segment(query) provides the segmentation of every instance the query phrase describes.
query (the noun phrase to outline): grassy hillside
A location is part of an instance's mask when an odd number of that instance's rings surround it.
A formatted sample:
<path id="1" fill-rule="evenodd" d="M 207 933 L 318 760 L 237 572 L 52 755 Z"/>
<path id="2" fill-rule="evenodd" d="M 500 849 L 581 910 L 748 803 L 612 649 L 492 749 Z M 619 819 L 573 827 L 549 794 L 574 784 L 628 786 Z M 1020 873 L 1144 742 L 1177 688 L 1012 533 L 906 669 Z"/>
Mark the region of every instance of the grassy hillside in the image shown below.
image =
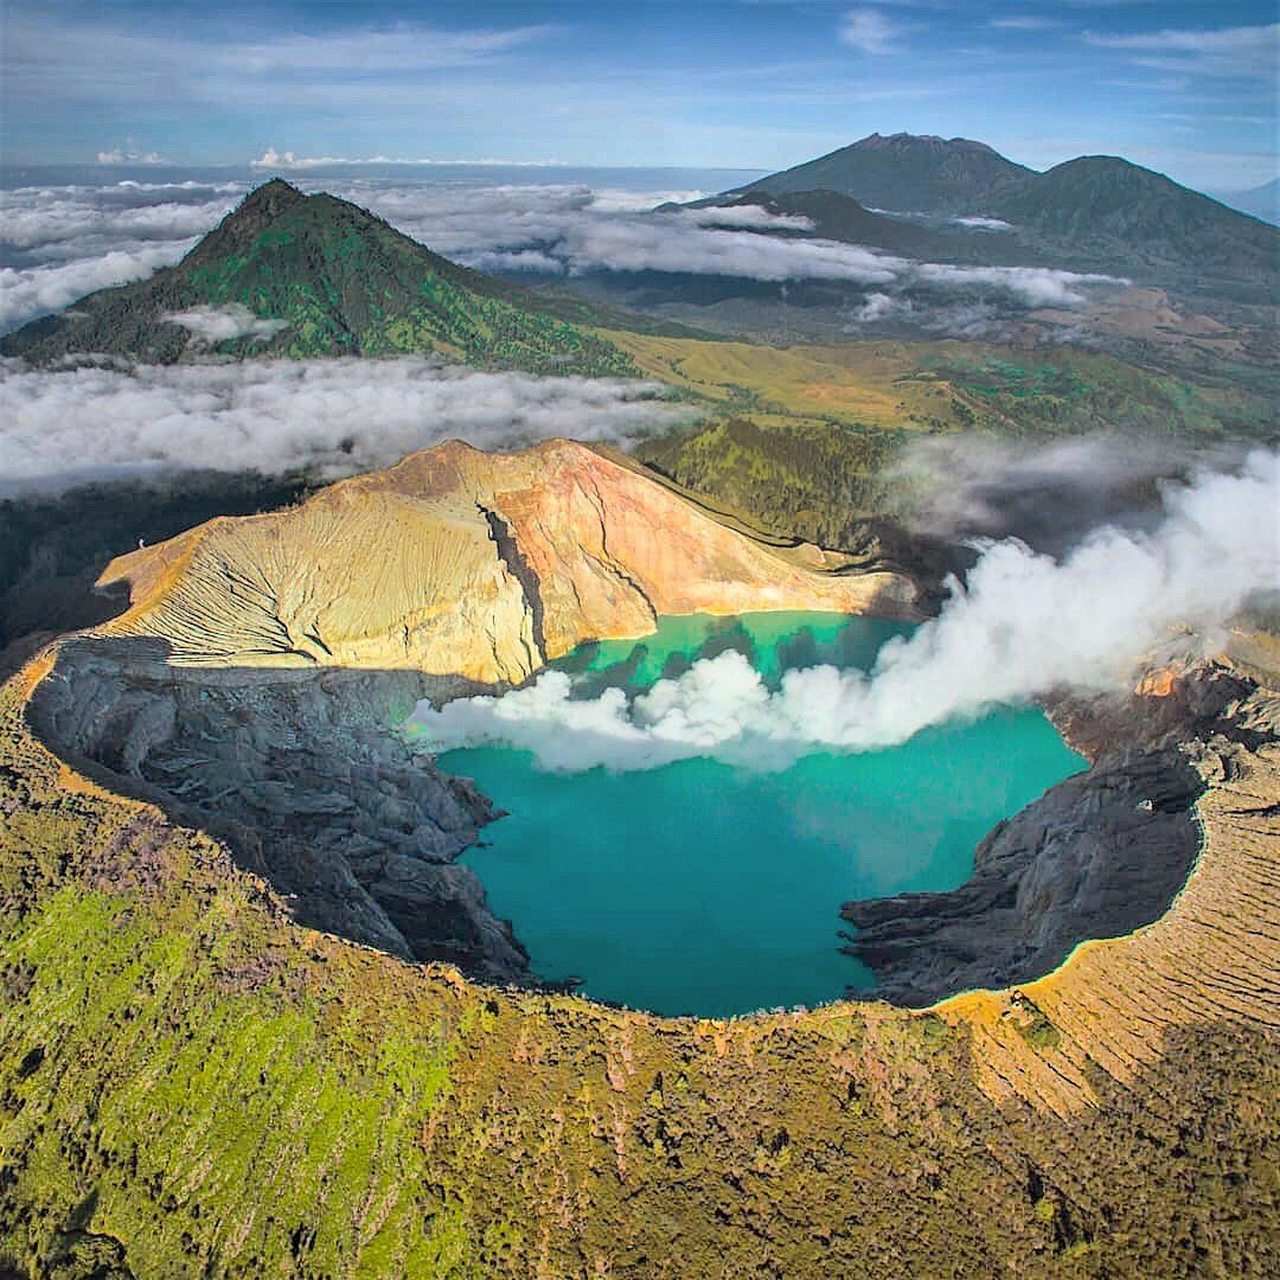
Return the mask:
<path id="1" fill-rule="evenodd" d="M 255 191 L 176 266 L 139 283 L 94 293 L 61 314 L 37 320 L 0 341 L 0 351 L 46 362 L 77 353 L 102 352 L 162 363 L 179 360 L 194 349 L 238 356 L 268 354 L 301 357 L 340 355 L 376 356 L 428 352 L 480 367 L 516 368 L 538 373 L 620 374 L 630 372 L 627 359 L 609 342 L 545 309 L 534 294 L 446 261 L 359 207 L 325 194 L 306 196 L 278 179 Z M 242 306 L 259 319 L 282 322 L 276 332 L 194 343 L 190 331 L 166 317 L 198 307 L 224 308 Z"/>
<path id="2" fill-rule="evenodd" d="M 1204 444 L 1230 436 L 1270 436 L 1275 427 L 1266 397 L 1234 388 L 1198 386 L 1170 374 L 1129 365 L 1110 357 L 1066 347 L 1030 350 L 973 343 L 868 342 L 838 346 L 763 348 L 746 343 L 693 341 L 611 333 L 643 372 L 671 383 L 709 406 L 708 417 L 695 429 L 641 442 L 636 455 L 682 484 L 779 530 L 835 546 L 855 534 L 859 517 L 898 510 L 904 496 L 888 487 L 884 473 L 907 443 L 922 436 L 974 431 L 1005 439 L 1046 440 L 1101 430 Z"/>

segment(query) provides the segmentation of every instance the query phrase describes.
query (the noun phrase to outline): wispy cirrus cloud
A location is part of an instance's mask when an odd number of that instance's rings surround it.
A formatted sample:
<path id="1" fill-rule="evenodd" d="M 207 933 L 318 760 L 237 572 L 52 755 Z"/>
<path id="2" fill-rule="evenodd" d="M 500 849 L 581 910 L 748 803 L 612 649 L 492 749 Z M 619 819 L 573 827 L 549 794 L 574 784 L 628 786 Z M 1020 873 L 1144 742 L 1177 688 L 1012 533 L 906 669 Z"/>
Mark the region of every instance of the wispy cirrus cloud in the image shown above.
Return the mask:
<path id="1" fill-rule="evenodd" d="M 1084 33 L 1084 40 L 1095 47 L 1132 52 L 1136 64 L 1160 70 L 1234 78 L 1243 76 L 1269 78 L 1275 76 L 1280 45 L 1280 22 L 1267 25 L 1245 26 L 1210 29 L 1166 29 L 1154 32 L 1119 34 L 1090 31 Z"/>
<path id="2" fill-rule="evenodd" d="M 994 30 L 1002 30 L 1032 32 L 1051 30 L 1063 25 L 1062 20 L 1041 15 L 1019 15 L 1007 17 L 990 19 L 986 25 Z"/>
<path id="3" fill-rule="evenodd" d="M 371 88 L 385 96 L 396 83 L 420 84 L 424 73 L 494 66 L 556 29 L 548 25 L 450 31 L 419 23 L 347 28 L 320 35 L 270 34 L 254 39 L 167 34 L 95 20 L 67 22 L 55 16 L 33 12 L 5 16 L 4 85 L 7 98 L 37 100 L 51 95 L 102 103 L 203 101 L 223 108 L 238 95 L 268 96 L 274 101 L 287 101 L 292 92 L 308 96 L 327 91 L 332 103 L 349 88 Z"/>
<path id="4" fill-rule="evenodd" d="M 321 169 L 368 166 L 441 167 L 491 167 L 546 168 L 562 167 L 565 162 L 554 159 L 534 160 L 520 160 L 489 158 L 473 159 L 401 158 L 378 155 L 363 157 L 317 156 L 300 155 L 291 150 L 279 151 L 273 147 L 267 147 L 261 155 L 250 162 L 250 167 L 257 170 L 293 172 Z"/>
<path id="5" fill-rule="evenodd" d="M 324 73 L 419 72 L 425 69 L 458 67 L 488 62 L 551 33 L 555 28 L 547 24 L 498 29 L 451 31 L 418 23 L 400 22 L 385 27 L 320 35 L 296 34 L 231 45 L 226 54 L 254 75 L 284 72 Z"/>

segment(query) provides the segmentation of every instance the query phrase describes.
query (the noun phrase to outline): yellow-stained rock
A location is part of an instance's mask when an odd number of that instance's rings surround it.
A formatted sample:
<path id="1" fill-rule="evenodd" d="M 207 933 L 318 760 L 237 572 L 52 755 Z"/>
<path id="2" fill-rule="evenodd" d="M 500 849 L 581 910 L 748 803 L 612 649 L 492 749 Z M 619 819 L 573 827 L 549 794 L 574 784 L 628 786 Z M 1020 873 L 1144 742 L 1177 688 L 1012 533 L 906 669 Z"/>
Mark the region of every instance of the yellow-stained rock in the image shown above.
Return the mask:
<path id="1" fill-rule="evenodd" d="M 299 507 L 256 517 L 220 518 L 162 544 L 119 557 L 102 574 L 100 588 L 129 583 L 132 605 L 108 630 L 163 638 L 176 665 L 289 666 L 337 665 L 458 675 L 486 683 L 519 682 L 586 639 L 640 636 L 653 631 L 656 615 L 807 609 L 914 617 L 915 589 L 906 576 L 883 570 L 862 572 L 851 558 L 810 546 L 780 546 L 679 494 L 627 460 L 558 439 L 519 453 L 493 456 L 456 441 L 410 456 L 389 470 L 336 483 Z"/>

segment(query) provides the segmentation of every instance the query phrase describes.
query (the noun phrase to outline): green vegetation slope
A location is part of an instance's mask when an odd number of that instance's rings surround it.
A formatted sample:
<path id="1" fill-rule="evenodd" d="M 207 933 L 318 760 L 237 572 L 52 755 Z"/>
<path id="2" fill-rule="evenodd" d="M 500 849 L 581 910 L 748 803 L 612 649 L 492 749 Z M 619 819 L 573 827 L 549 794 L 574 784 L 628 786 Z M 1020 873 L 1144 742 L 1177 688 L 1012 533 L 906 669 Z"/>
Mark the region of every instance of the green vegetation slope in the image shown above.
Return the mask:
<path id="1" fill-rule="evenodd" d="M 107 353 L 158 363 L 176 362 L 196 348 L 231 355 L 270 354 L 297 357 L 344 355 L 375 356 L 430 352 L 480 367 L 516 368 L 538 373 L 619 374 L 630 372 L 626 358 L 609 342 L 551 312 L 554 308 L 526 290 L 450 263 L 361 208 L 326 194 L 305 195 L 277 178 L 254 191 L 178 264 L 136 284 L 95 292 L 59 315 L 38 319 L 0 341 L 0 352 L 42 363 L 81 353 Z M 244 307 L 257 319 L 281 323 L 259 327 L 257 334 L 203 342 L 169 317 L 196 308 L 221 308 Z"/>

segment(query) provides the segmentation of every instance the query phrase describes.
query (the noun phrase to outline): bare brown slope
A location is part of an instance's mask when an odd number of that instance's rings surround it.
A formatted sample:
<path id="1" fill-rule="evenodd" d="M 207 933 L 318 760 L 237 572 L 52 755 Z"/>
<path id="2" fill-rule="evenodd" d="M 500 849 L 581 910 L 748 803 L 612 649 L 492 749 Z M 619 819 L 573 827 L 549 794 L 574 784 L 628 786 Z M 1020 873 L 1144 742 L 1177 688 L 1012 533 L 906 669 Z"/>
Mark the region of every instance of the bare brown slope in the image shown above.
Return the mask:
<path id="1" fill-rule="evenodd" d="M 458 675 L 488 683 L 520 681 L 585 639 L 647 635 L 659 614 L 804 609 L 914 616 L 915 589 L 905 575 L 864 567 L 848 556 L 756 537 L 649 476 L 631 462 L 559 439 L 519 453 L 493 456 L 456 441 L 411 456 L 385 471 L 335 484 L 296 508 L 257 517 L 217 519 L 165 543 L 123 556 L 106 568 L 100 587 L 130 583 L 131 608 L 109 628 L 113 633 L 163 637 L 179 665 L 358 666 Z"/>

